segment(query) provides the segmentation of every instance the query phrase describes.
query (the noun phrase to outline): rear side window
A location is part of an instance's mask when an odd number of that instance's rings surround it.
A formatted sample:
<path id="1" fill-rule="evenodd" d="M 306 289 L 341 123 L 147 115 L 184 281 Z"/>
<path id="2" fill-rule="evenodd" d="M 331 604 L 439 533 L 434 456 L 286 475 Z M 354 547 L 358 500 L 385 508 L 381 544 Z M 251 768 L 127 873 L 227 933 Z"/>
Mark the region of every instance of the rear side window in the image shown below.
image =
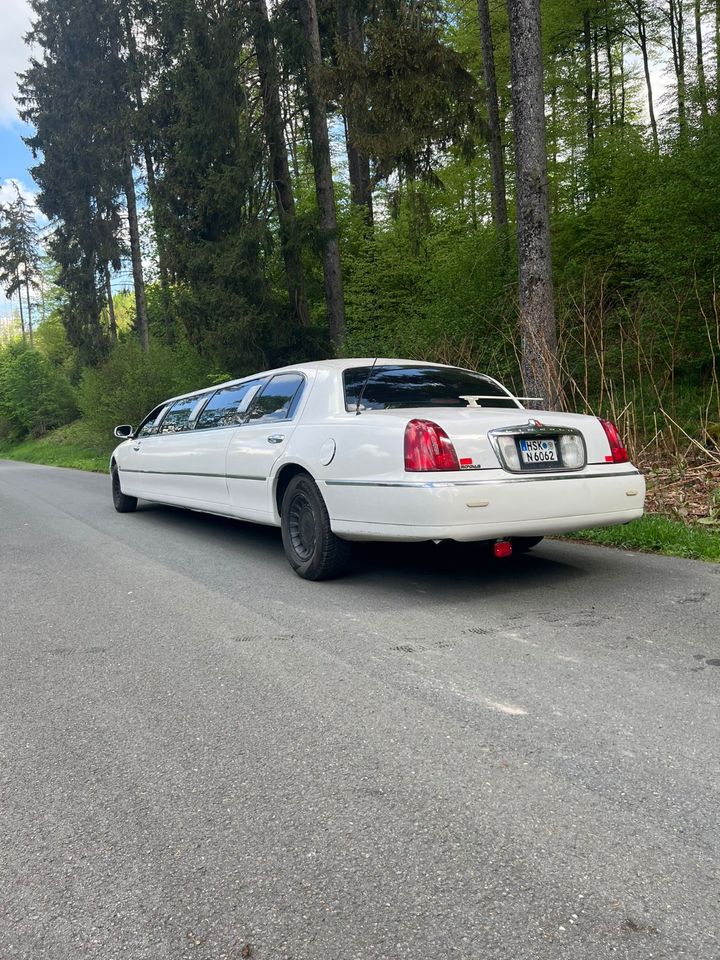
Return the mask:
<path id="1" fill-rule="evenodd" d="M 290 419 L 293 415 L 301 397 L 304 378 L 298 374 L 282 374 L 272 378 L 251 405 L 247 419 L 251 423 Z"/>
<path id="2" fill-rule="evenodd" d="M 170 408 L 167 414 L 163 420 L 159 431 L 161 434 L 182 432 L 192 428 L 191 415 L 199 403 L 199 398 L 195 396 L 176 401 Z"/>
<path id="3" fill-rule="evenodd" d="M 442 408 L 447 407 L 463 408 L 469 406 L 518 408 L 518 404 L 497 385 L 483 375 L 456 368 L 415 367 L 409 366 L 366 366 L 345 370 L 344 375 L 346 408 L 350 413 L 355 411 L 361 393 L 360 409 Z"/>
<path id="4" fill-rule="evenodd" d="M 242 421 L 242 416 L 250 401 L 261 385 L 262 381 L 252 381 L 219 390 L 212 396 L 202 412 L 197 422 L 196 429 L 200 429 L 234 425 Z"/>

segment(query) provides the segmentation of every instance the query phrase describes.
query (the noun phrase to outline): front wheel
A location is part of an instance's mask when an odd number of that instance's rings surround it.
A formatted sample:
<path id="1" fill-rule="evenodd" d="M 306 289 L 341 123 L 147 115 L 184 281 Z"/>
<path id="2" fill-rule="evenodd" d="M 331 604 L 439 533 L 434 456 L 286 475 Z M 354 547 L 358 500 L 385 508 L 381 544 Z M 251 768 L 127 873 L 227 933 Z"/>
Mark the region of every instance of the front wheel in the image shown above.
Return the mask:
<path id="1" fill-rule="evenodd" d="M 292 478 L 282 498 L 281 513 L 281 527 L 283 544 L 287 558 L 297 574 L 305 579 L 317 581 L 337 577 L 348 568 L 352 550 L 351 544 L 335 536 L 331 529 L 328 512 L 319 490 L 312 478 L 306 474 L 299 474 Z"/>
<path id="2" fill-rule="evenodd" d="M 117 512 L 121 513 L 132 512 L 136 509 L 138 501 L 136 497 L 129 496 L 123 493 L 120 486 L 119 471 L 117 466 L 113 465 L 111 471 L 112 491 L 113 503 Z"/>

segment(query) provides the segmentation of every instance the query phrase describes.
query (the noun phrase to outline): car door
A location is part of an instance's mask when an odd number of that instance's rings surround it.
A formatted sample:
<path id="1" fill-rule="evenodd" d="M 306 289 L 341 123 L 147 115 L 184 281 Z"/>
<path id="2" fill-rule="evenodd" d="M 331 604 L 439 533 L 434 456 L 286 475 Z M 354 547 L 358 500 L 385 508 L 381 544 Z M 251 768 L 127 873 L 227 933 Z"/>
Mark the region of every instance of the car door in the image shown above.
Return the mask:
<path id="1" fill-rule="evenodd" d="M 262 385 L 261 381 L 250 381 L 223 388 L 203 397 L 201 405 L 191 411 L 187 429 L 167 438 L 169 450 L 163 452 L 166 470 L 173 473 L 173 487 L 181 493 L 182 502 L 190 506 L 204 504 L 210 508 L 226 508 L 230 501 L 225 471 L 227 450 L 235 428 L 243 417 L 252 398 Z"/>
<path id="2" fill-rule="evenodd" d="M 234 431 L 227 452 L 226 469 L 229 495 L 233 513 L 243 518 L 270 521 L 273 514 L 269 479 L 274 463 L 283 453 L 296 426 L 296 415 L 307 388 L 305 376 L 299 373 L 283 373 L 275 376 L 266 382 L 251 403 L 243 424 Z"/>
<path id="3" fill-rule="evenodd" d="M 170 407 L 170 403 L 163 403 L 149 413 L 131 439 L 118 450 L 118 464 L 120 471 L 123 490 L 133 495 L 151 499 L 154 492 L 152 476 L 144 470 L 145 459 L 144 454 L 147 449 L 148 442 L 158 433 L 159 426 Z"/>
<path id="4" fill-rule="evenodd" d="M 149 499 L 155 498 L 178 503 L 183 502 L 192 490 L 192 476 L 190 471 L 206 472 L 199 459 L 192 456 L 195 442 L 192 433 L 193 422 L 192 417 L 208 397 L 195 396 L 178 399 L 171 404 L 151 435 L 137 438 L 135 446 L 138 452 L 137 465 L 142 474 L 142 483 Z M 186 470 L 188 457 L 193 461 L 191 469 Z"/>

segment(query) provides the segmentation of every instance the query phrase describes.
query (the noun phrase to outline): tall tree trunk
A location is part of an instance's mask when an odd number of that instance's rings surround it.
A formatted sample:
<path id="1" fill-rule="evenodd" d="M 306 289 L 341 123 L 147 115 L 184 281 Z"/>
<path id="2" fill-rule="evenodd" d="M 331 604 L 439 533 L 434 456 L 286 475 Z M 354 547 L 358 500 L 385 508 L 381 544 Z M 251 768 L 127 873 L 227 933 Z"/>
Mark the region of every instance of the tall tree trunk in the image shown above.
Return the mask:
<path id="1" fill-rule="evenodd" d="M 170 344 L 174 341 L 175 329 L 169 285 L 166 254 L 160 220 L 153 158 L 147 137 L 141 137 L 146 170 L 148 193 L 157 249 L 162 308 L 166 342 Z M 123 16 L 136 109 L 141 116 L 144 111 L 144 103 L 136 42 L 128 5 L 126 2 L 123 6 Z"/>
<path id="2" fill-rule="evenodd" d="M 112 292 L 110 272 L 106 262 L 103 266 L 106 299 L 108 310 L 111 339 L 113 343 L 117 343 L 117 325 Z"/>
<path id="3" fill-rule="evenodd" d="M 708 119 L 708 96 L 705 72 L 703 43 L 702 30 L 702 16 L 700 0 L 694 0 L 694 14 L 695 26 L 698 97 L 703 123 Z"/>
<path id="4" fill-rule="evenodd" d="M 668 8 L 671 34 L 671 42 L 674 68 L 676 79 L 678 110 L 678 122 L 680 137 L 686 136 L 687 131 L 685 59 L 684 44 L 684 19 L 683 0 L 669 0 Z"/>
<path id="5" fill-rule="evenodd" d="M 353 204 L 366 208 L 368 225 L 372 226 L 374 217 L 369 157 L 357 144 L 355 115 L 357 110 L 367 111 L 366 91 L 361 88 L 356 95 L 357 103 L 351 105 L 345 114 L 346 136 L 346 147 L 348 159 L 348 172 L 351 188 L 351 200 Z M 338 18 L 341 37 L 356 54 L 362 56 L 364 49 L 364 36 L 356 5 L 352 0 L 341 0 L 338 6 Z"/>
<path id="6" fill-rule="evenodd" d="M 22 298 L 22 288 L 18 272 L 16 271 L 16 277 L 18 300 L 20 315 L 22 339 L 24 344 L 26 340 L 26 329 Z"/>
<path id="7" fill-rule="evenodd" d="M 477 0 L 479 24 L 488 117 L 488 143 L 491 167 L 492 199 L 492 215 L 496 230 L 504 232 L 507 225 L 507 212 L 506 183 L 497 87 L 493 41 L 489 5 L 489 0 Z"/>
<path id="8" fill-rule="evenodd" d="M 525 386 L 530 395 L 543 397 L 548 409 L 557 408 L 561 402 L 561 390 L 553 290 L 546 150 L 542 57 L 539 0 L 508 0 L 513 114 L 515 142 L 516 194 L 518 245 L 520 324 L 522 343 L 522 369 Z"/>
<path id="9" fill-rule="evenodd" d="M 286 143 L 288 151 L 288 159 L 291 166 L 292 177 L 298 182 L 300 178 L 300 170 L 297 146 L 301 139 L 298 129 L 297 114 L 297 109 L 288 92 L 283 87 L 281 82 L 281 112 L 283 129 L 289 131 L 289 139 Z"/>
<path id="10" fill-rule="evenodd" d="M 600 118 L 600 94 L 601 82 L 600 67 L 599 48 L 598 31 L 596 23 L 593 27 L 592 38 L 593 49 L 594 79 L 593 100 L 596 128 L 600 125 L 599 116 Z"/>
<path id="11" fill-rule="evenodd" d="M 652 85 L 649 64 L 649 57 L 647 33 L 647 28 L 645 19 L 644 0 L 638 0 L 635 12 L 638 31 L 638 42 L 641 52 L 647 93 L 649 118 L 651 126 L 653 144 L 656 154 L 659 150 L 658 129 L 654 108 Z"/>
<path id="12" fill-rule="evenodd" d="M 319 215 L 320 237 L 323 249 L 324 280 L 326 305 L 330 338 L 336 350 L 341 349 L 345 328 L 345 316 L 342 274 L 328 132 L 326 105 L 318 86 L 318 76 L 322 63 L 317 12 L 315 0 L 301 0 L 302 19 L 308 47 L 307 74 L 307 99 L 309 116 L 313 166 Z"/>
<path id="13" fill-rule="evenodd" d="M 280 240 L 290 305 L 300 325 L 309 326 L 309 312 L 302 259 L 297 227 L 294 196 L 292 189 L 281 108 L 279 78 L 275 48 L 265 0 L 249 0 L 248 4 L 263 98 L 263 121 L 270 162 L 270 174 L 274 189 L 280 232 Z"/>
<path id="14" fill-rule="evenodd" d="M 127 202 L 132 267 L 136 308 L 136 326 L 141 347 L 145 353 L 149 348 L 149 336 L 140 239 L 137 214 L 137 205 L 132 163 L 128 150 L 125 157 L 125 190 Z"/>
<path id="15" fill-rule="evenodd" d="M 550 115 L 551 127 L 551 140 L 552 150 L 550 154 L 551 171 L 551 182 L 553 186 L 552 194 L 550 199 L 552 214 L 556 215 L 559 207 L 557 181 L 558 149 L 558 140 L 556 135 L 558 110 L 558 94 L 555 69 L 553 70 L 552 77 L 552 85 L 550 91 L 550 103 L 551 111 Z"/>
<path id="16" fill-rule="evenodd" d="M 594 140 L 594 119 L 595 115 L 593 91 L 592 46 L 590 13 L 586 6 L 583 11 L 583 45 L 585 80 L 585 100 L 586 126 L 588 149 L 592 148 Z"/>
<path id="17" fill-rule="evenodd" d="M 605 32 L 605 50 L 608 67 L 608 84 L 609 106 L 609 124 L 611 128 L 614 126 L 616 117 L 614 70 L 611 29 L 610 31 L 609 14 L 606 7 Z"/>
<path id="18" fill-rule="evenodd" d="M 620 42 L 620 71 L 621 85 L 620 108 L 620 114 L 619 121 L 622 128 L 625 124 L 626 94 L 626 82 L 625 59 L 625 48 L 624 39 L 621 35 Z"/>
<path id="19" fill-rule="evenodd" d="M 26 268 L 25 277 L 25 285 L 27 309 L 27 320 L 29 343 L 31 348 L 34 346 L 33 341 L 33 330 L 32 321 L 31 304 L 29 282 Z"/>

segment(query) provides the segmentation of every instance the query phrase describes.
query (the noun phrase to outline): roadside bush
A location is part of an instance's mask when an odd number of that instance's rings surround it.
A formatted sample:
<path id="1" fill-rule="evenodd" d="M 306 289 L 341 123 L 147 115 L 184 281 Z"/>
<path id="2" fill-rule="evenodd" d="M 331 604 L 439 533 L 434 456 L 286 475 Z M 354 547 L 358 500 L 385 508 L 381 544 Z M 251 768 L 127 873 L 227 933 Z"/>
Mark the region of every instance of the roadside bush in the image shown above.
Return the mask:
<path id="1" fill-rule="evenodd" d="M 85 421 L 97 435 L 111 434 L 114 427 L 121 423 L 129 423 L 136 427 L 152 407 L 167 397 L 204 386 L 226 378 L 221 374 L 213 374 L 207 365 L 192 348 L 184 344 L 172 348 L 158 343 L 151 343 L 149 353 L 144 353 L 134 339 L 118 344 L 102 366 L 84 370 L 79 387 L 79 406 Z"/>
<path id="2" fill-rule="evenodd" d="M 0 435 L 16 439 L 29 435 L 39 436 L 52 428 L 68 423 L 77 416 L 77 406 L 74 391 L 68 380 L 55 368 L 45 356 L 20 344 L 13 344 L 0 353 Z"/>

